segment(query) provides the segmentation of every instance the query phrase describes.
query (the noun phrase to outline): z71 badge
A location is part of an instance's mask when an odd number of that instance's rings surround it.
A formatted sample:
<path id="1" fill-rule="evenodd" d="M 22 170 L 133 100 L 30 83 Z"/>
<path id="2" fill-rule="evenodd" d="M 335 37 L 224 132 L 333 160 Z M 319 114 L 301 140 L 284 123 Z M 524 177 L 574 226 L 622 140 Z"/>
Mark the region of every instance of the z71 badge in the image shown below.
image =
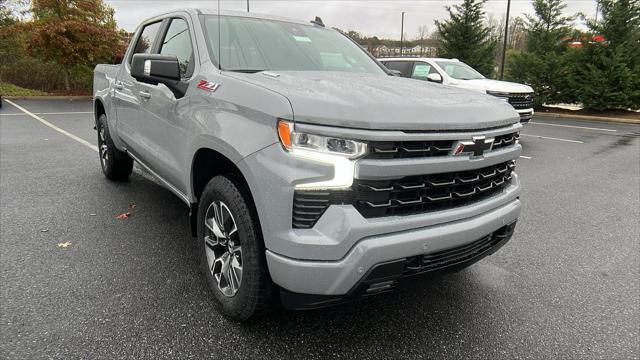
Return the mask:
<path id="1" fill-rule="evenodd" d="M 208 80 L 200 80 L 200 81 L 197 86 L 199 89 L 204 90 L 210 92 L 214 92 L 219 88 L 220 84 L 215 83 L 207 81 Z"/>

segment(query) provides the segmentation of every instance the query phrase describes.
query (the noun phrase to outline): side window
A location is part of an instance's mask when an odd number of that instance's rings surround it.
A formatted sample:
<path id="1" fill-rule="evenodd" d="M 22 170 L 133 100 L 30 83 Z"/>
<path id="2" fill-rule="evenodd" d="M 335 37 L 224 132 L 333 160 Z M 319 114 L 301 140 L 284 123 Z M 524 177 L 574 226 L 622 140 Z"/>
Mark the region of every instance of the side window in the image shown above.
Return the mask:
<path id="1" fill-rule="evenodd" d="M 173 18 L 161 44 L 160 54 L 167 55 L 175 55 L 178 59 L 182 76 L 186 78 L 190 77 L 193 73 L 194 63 L 191 39 L 189 34 L 188 25 L 186 21 L 180 18 Z"/>
<path id="2" fill-rule="evenodd" d="M 133 54 L 146 53 L 146 54 L 150 53 L 153 47 L 156 36 L 161 26 L 161 22 L 157 22 L 145 26 L 142 31 L 140 36 L 137 41 L 132 55 L 129 59 L 129 63 L 130 65 Z"/>
<path id="3" fill-rule="evenodd" d="M 411 77 L 411 73 L 413 66 L 413 62 L 411 61 L 388 61 L 386 65 L 387 68 L 400 71 L 402 75 L 402 77 Z"/>
<path id="4" fill-rule="evenodd" d="M 417 62 L 414 67 L 413 70 L 411 77 L 417 79 L 425 80 L 429 74 L 435 73 L 439 73 L 435 69 L 434 67 L 427 63 L 421 62 Z"/>

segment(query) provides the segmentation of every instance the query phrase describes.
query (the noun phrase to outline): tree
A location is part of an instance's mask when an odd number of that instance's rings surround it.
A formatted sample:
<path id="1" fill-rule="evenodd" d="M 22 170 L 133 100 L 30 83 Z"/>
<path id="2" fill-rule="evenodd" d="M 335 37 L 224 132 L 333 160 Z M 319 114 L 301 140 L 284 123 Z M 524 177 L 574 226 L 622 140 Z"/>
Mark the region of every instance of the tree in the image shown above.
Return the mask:
<path id="1" fill-rule="evenodd" d="M 423 54 L 424 44 L 424 39 L 428 37 L 429 33 L 429 26 L 427 25 L 423 25 L 418 28 L 418 32 L 420 49 L 420 56 L 424 55 Z"/>
<path id="2" fill-rule="evenodd" d="M 588 37 L 583 43 L 583 48 L 577 63 L 581 66 L 575 66 L 576 88 L 578 98 L 585 108 L 597 110 L 634 108 L 640 110 L 640 3 L 636 0 L 600 0 L 600 7 L 602 14 L 599 21 L 588 20 L 587 23 L 593 35 L 603 36 L 606 41 L 602 42 L 592 41 L 593 37 Z"/>
<path id="3" fill-rule="evenodd" d="M 575 16 L 563 16 L 563 12 L 567 5 L 561 0 L 533 0 L 534 15 L 525 15 L 526 41 L 525 51 L 513 51 L 508 53 L 506 67 L 508 79 L 528 84 L 532 86 L 536 92 L 535 101 L 537 107 L 545 103 L 574 102 L 575 96 L 575 87 L 573 82 L 571 58 L 574 54 L 567 54 L 567 48 L 564 40 L 568 40 L 573 31 L 571 23 Z"/>
<path id="4" fill-rule="evenodd" d="M 608 42 L 610 46 L 614 48 L 619 46 L 632 45 L 640 40 L 640 2 L 637 0 L 620 0 L 616 1 L 610 0 L 600 0 L 599 4 L 602 16 L 600 17 L 600 21 L 588 20 L 587 23 L 591 31 L 604 37 Z"/>
<path id="5" fill-rule="evenodd" d="M 3 59 L 0 63 L 0 75 L 3 75 L 6 70 L 16 64 L 18 59 L 24 54 L 24 35 L 21 29 L 21 24 L 16 18 L 16 14 L 19 10 L 20 4 L 14 1 L 10 2 L 6 0 L 0 0 L 0 59 Z"/>
<path id="6" fill-rule="evenodd" d="M 545 54 L 562 48 L 561 40 L 569 36 L 571 32 L 571 28 L 570 24 L 576 16 L 563 16 L 563 11 L 567 5 L 561 0 L 533 0 L 534 16 L 526 14 L 527 38 L 527 51 L 538 54 Z"/>
<path id="7" fill-rule="evenodd" d="M 488 76 L 491 75 L 494 69 L 494 56 L 497 46 L 497 40 L 491 36 L 491 29 L 484 24 L 485 13 L 483 9 L 483 5 L 486 0 L 464 0 L 462 4 L 451 7 L 446 6 L 450 19 L 442 22 L 438 21 L 435 22 L 440 41 L 438 52 L 439 56 L 451 58 L 457 58 L 473 67 L 481 73 Z"/>
<path id="8" fill-rule="evenodd" d="M 34 20 L 30 23 L 31 29 L 31 37 L 28 47 L 30 53 L 45 61 L 54 61 L 63 67 L 64 71 L 65 90 L 70 91 L 70 75 L 73 68 L 80 65 L 92 66 L 99 62 L 109 61 L 119 50 L 120 44 L 120 36 L 116 28 L 113 9 L 104 4 L 103 0 L 33 0 L 30 10 Z"/>

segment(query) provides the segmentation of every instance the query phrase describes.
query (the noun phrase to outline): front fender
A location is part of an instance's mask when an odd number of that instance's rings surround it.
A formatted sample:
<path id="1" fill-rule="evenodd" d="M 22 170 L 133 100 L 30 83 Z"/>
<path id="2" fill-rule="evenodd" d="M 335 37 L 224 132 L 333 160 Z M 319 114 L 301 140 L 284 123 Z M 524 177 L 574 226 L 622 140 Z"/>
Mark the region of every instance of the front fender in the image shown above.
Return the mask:
<path id="1" fill-rule="evenodd" d="M 218 90 L 210 93 L 203 93 L 190 97 L 189 146 L 188 158 L 186 162 L 190 166 L 185 173 L 189 174 L 188 182 L 189 186 L 188 193 L 191 199 L 195 200 L 191 176 L 195 155 L 201 149 L 211 149 L 222 155 L 236 165 L 248 156 L 277 142 L 277 118 L 293 118 L 292 108 L 287 99 L 281 95 L 254 85 L 232 78 L 213 74 L 210 79 L 220 84 Z"/>

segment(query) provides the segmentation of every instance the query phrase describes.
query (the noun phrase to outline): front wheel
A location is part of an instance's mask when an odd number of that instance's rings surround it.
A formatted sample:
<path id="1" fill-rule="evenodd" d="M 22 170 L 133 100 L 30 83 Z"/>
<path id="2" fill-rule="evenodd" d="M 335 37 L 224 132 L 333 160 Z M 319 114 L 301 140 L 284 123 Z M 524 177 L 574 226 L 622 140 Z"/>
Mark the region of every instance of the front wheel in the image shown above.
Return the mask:
<path id="1" fill-rule="evenodd" d="M 198 245 L 203 273 L 209 288 L 213 294 L 217 304 L 223 314 L 238 321 L 243 321 L 268 308 L 271 302 L 273 287 L 266 264 L 265 251 L 257 217 L 250 204 L 233 180 L 224 176 L 216 176 L 208 183 L 203 192 L 199 206 L 198 219 Z"/>
<path id="2" fill-rule="evenodd" d="M 108 179 L 116 181 L 122 181 L 127 180 L 132 172 L 133 166 L 133 160 L 125 153 L 116 148 L 110 136 L 106 115 L 102 114 L 99 118 L 97 123 L 98 139 L 98 148 L 102 170 L 104 174 Z"/>

